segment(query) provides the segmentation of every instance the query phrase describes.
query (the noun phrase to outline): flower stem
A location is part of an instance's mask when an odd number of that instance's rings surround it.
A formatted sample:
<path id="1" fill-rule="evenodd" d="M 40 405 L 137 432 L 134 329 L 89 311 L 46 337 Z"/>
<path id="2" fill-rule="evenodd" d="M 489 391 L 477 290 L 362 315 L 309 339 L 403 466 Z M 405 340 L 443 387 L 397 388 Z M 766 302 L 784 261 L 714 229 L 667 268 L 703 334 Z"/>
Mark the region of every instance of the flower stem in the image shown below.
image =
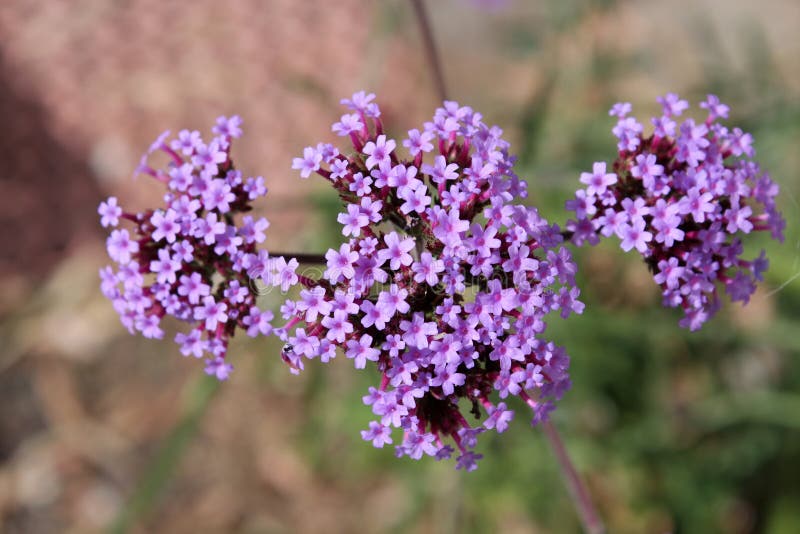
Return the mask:
<path id="1" fill-rule="evenodd" d="M 447 100 L 447 92 L 445 84 L 443 72 L 438 53 L 434 40 L 426 9 L 424 4 L 424 0 L 411 0 L 420 29 L 422 36 L 426 55 L 440 101 Z"/>
<path id="2" fill-rule="evenodd" d="M 269 257 L 279 257 L 281 256 L 288 259 L 292 258 L 296 259 L 299 263 L 310 264 L 326 264 L 327 260 L 325 259 L 324 255 L 320 254 L 295 253 L 277 252 L 269 252 Z"/>
<path id="3" fill-rule="evenodd" d="M 555 427 L 548 421 L 543 421 L 542 426 L 545 435 L 556 457 L 559 467 L 582 523 L 586 534 L 601 534 L 605 533 L 605 528 L 592 502 L 590 494 L 574 466 Z M 423 38 L 428 64 L 434 80 L 439 97 L 443 101 L 447 99 L 447 92 L 443 72 L 433 37 L 431 28 L 423 0 L 411 0 Z M 564 231 L 565 241 L 572 237 L 572 232 Z"/>
<path id="4" fill-rule="evenodd" d="M 567 486 L 574 505 L 580 517 L 584 530 L 588 534 L 601 534 L 605 533 L 605 528 L 594 506 L 588 489 L 578 473 L 569 456 L 558 432 L 550 421 L 545 421 L 540 424 L 557 460 L 563 477 Z"/>

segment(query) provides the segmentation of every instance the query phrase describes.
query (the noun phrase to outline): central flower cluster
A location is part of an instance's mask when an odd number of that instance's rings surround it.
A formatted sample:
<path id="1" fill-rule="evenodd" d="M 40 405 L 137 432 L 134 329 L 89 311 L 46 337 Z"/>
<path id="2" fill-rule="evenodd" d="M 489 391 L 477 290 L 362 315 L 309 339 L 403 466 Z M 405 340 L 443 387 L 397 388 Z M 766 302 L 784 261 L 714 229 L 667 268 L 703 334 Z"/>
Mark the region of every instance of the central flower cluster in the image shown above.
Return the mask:
<path id="1" fill-rule="evenodd" d="M 556 226 L 549 225 L 534 208 L 513 202 L 526 196 L 525 184 L 513 173 L 513 158 L 499 128 L 486 126 L 474 110 L 448 101 L 421 130 L 413 129 L 402 142 L 409 155 L 404 158 L 397 151 L 398 143 L 385 134 L 374 95 L 361 92 L 341 102 L 351 110 L 333 125 L 333 131 L 351 140 L 352 150 L 343 155 L 330 143 L 309 147 L 293 163 L 305 179 L 315 172 L 329 181 L 347 206 L 338 218 L 347 241 L 326 254 L 327 267 L 320 281 L 298 276 L 283 258 L 271 258 L 260 273 L 265 283 L 275 286 L 303 285 L 299 299 L 286 301 L 281 311 L 288 324 L 274 331 L 286 342 L 283 357 L 296 371 L 303 368 L 303 358 L 333 359 L 339 347 L 358 369 L 374 361 L 383 378 L 364 399 L 377 417 L 361 435 L 378 447 L 392 442 L 392 430 L 402 429 L 403 439 L 396 449 L 398 456 L 448 458 L 456 449 L 443 441 L 449 437 L 458 449 L 457 467 L 473 470 L 480 455 L 473 452 L 477 435 L 487 429 L 504 432 L 513 414 L 500 399 L 517 394 L 534 410 L 534 424 L 544 418 L 569 385 L 568 358 L 563 349 L 544 339 L 547 314 L 558 309 L 562 318 L 583 309 L 574 280 L 576 268 Z M 465 407 L 478 419 L 484 410 L 488 416 L 482 425 L 472 426 L 460 410 Z"/>

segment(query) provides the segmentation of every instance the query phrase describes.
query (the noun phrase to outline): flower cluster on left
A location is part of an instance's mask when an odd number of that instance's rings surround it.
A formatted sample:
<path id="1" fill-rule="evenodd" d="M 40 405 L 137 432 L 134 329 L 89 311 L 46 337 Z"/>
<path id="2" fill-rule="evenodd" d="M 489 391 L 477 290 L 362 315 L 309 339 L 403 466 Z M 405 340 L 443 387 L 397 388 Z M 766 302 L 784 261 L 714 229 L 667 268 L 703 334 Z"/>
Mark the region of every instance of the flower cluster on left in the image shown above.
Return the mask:
<path id="1" fill-rule="evenodd" d="M 256 251 L 256 245 L 264 241 L 269 221 L 244 214 L 238 222 L 235 217 L 252 209 L 251 202 L 267 193 L 263 177 L 243 178 L 242 173 L 234 168 L 230 155 L 231 140 L 241 136 L 241 118 L 219 117 L 212 129 L 213 137 L 206 143 L 198 131 L 183 130 L 172 140 L 166 131 L 153 143 L 136 171 L 151 176 L 167 186 L 163 208 L 134 213 L 124 211 L 113 196 L 99 205 L 102 226 L 112 229 L 107 241 L 107 252 L 117 266 L 106 266 L 100 270 L 102 292 L 112 302 L 124 326 L 132 333 L 140 332 L 145 338 L 163 338 L 162 320 L 168 315 L 191 326 L 190 331 L 178 333 L 175 338 L 183 355 L 206 359 L 205 372 L 223 381 L 234 368 L 225 359 L 229 340 L 239 327 L 252 337 L 271 334 L 272 311 L 258 309 L 247 272 L 255 264 L 265 261 L 266 251 Z M 149 156 L 158 151 L 166 153 L 169 161 L 165 169 L 150 167 Z M 119 225 L 121 220 L 130 221 L 130 230 Z"/>

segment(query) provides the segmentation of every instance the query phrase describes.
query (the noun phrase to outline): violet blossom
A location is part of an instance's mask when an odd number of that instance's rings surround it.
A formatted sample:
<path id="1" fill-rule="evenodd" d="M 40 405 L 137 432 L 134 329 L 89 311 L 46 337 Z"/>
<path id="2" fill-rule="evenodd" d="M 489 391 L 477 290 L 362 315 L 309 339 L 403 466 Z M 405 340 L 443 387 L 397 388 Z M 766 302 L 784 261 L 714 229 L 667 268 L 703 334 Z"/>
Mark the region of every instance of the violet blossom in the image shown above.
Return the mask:
<path id="1" fill-rule="evenodd" d="M 729 129 L 717 120 L 728 116 L 729 109 L 712 94 L 699 106 L 708 111 L 707 118 L 699 124 L 689 117 L 678 125 L 677 119 L 690 105 L 673 93 L 657 99 L 663 109 L 662 115 L 651 120 L 655 128 L 652 134 L 645 135 L 643 126 L 627 114 L 632 110 L 629 103 L 616 104 L 609 113 L 619 119 L 612 132 L 618 139 L 618 156 L 608 173 L 604 162 L 595 163 L 593 173 L 583 173 L 580 180 L 588 187 L 577 191 L 575 198 L 567 202 L 567 209 L 574 211 L 577 218 L 567 224 L 575 244 L 596 243 L 598 233 L 606 237 L 617 235 L 624 251 L 635 250 L 641 254 L 662 290 L 664 305 L 683 309 L 682 326 L 697 331 L 720 307 L 718 287 L 723 287 L 731 300 L 747 303 L 768 264 L 763 251 L 757 259 L 742 259 L 742 236 L 755 231 L 769 231 L 772 237 L 782 242 L 785 222 L 775 204 L 779 188 L 753 159 L 752 136 L 737 128 Z"/>
<path id="2" fill-rule="evenodd" d="M 161 322 L 167 314 L 192 326 L 188 333 L 178 333 L 175 338 L 183 354 L 201 358 L 207 354 L 205 372 L 223 381 L 234 368 L 225 359 L 229 340 L 240 327 L 251 337 L 271 334 L 272 312 L 260 310 L 256 305 L 246 266 L 256 263 L 259 257 L 255 245 L 265 239 L 264 231 L 269 225 L 266 219 L 245 216 L 240 226 L 234 220 L 238 214 L 251 210 L 251 201 L 267 193 L 261 177 L 242 180 L 230 157 L 231 139 L 241 135 L 239 117 L 219 117 L 214 130 L 216 134 L 207 145 L 197 131 L 182 130 L 176 139 L 168 141 L 168 134 L 160 136 L 145 156 L 139 170 L 163 182 L 167 188 L 163 208 L 137 213 L 123 212 L 114 196 L 100 204 L 101 225 L 112 229 L 107 245 L 108 253 L 117 266 L 101 269 L 102 291 L 112 302 L 124 326 L 132 333 L 139 332 L 146 337 L 159 338 L 163 336 Z M 160 150 L 167 154 L 170 162 L 164 170 L 151 168 L 147 162 L 148 154 Z M 131 229 L 117 228 L 121 221 L 128 221 Z"/>
<path id="3" fill-rule="evenodd" d="M 559 309 L 563 318 L 583 310 L 574 281 L 575 267 L 557 226 L 548 224 L 535 209 L 517 202 L 526 196 L 526 184 L 513 173 L 514 160 L 499 128 L 486 126 L 477 112 L 448 101 L 422 129 L 412 129 L 402 142 L 386 136 L 373 95 L 360 92 L 341 102 L 350 109 L 331 129 L 351 142 L 353 147 L 326 159 L 319 147 L 307 147 L 293 165 L 304 179 L 315 171 L 330 183 L 346 206 L 338 217 L 345 243 L 326 253 L 327 267 L 321 280 L 294 278 L 305 287 L 297 300 L 288 300 L 281 309 L 287 324 L 275 331 L 286 344 L 282 355 L 295 373 L 303 368 L 305 359 L 331 360 L 337 347 L 360 369 L 374 363 L 381 375 L 380 384 L 363 399 L 377 417 L 361 435 L 377 447 L 395 442 L 398 456 L 446 458 L 457 451 L 457 467 L 472 470 L 481 456 L 473 451 L 479 434 L 487 430 L 505 431 L 514 413 L 494 398 L 517 395 L 533 408 L 536 423 L 545 419 L 555 401 L 569 388 L 568 355 L 544 337 L 548 313 Z M 267 284 L 278 285 L 274 266 L 255 272 Z M 613 184 L 602 176 L 596 188 Z M 396 442 L 391 433 L 399 429 L 404 436 Z M 461 413 L 464 399 L 470 413 Z M 407 157 L 397 147 L 406 147 Z"/>

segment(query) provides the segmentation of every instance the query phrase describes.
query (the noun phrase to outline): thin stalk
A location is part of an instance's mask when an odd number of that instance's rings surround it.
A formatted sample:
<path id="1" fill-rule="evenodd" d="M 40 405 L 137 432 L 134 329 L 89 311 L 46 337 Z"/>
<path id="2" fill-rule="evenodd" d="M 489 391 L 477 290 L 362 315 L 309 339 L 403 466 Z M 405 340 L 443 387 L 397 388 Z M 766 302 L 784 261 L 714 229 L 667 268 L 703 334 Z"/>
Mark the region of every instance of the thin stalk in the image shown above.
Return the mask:
<path id="1" fill-rule="evenodd" d="M 605 528 L 594 506 L 588 489 L 583 482 L 573 464 L 555 427 L 548 421 L 544 421 L 541 426 L 555 456 L 573 502 L 581 520 L 584 529 L 587 534 L 605 534 Z M 447 100 L 447 93 L 443 73 L 423 0 L 411 0 L 423 38 L 428 64 L 434 79 L 437 91 L 441 100 Z M 530 404 L 535 401 L 529 398 L 525 400 Z M 569 239 L 571 234 L 565 235 L 565 239 Z"/>
<path id="2" fill-rule="evenodd" d="M 588 489 L 578 473 L 569 456 L 558 432 L 550 421 L 546 421 L 541 424 L 544 433 L 556 458 L 575 507 L 580 517 L 584 529 L 587 534 L 603 534 L 606 530 L 594 506 Z"/>
<path id="3" fill-rule="evenodd" d="M 302 264 L 326 264 L 327 261 L 324 255 L 320 254 L 297 253 L 275 252 L 269 252 L 269 257 L 279 257 L 281 256 L 288 259 L 293 258 Z"/>
<path id="4" fill-rule="evenodd" d="M 434 78 L 434 82 L 440 101 L 447 100 L 447 94 L 442 67 L 434 39 L 426 9 L 424 4 L 424 0 L 411 0 L 422 36 L 425 53 L 429 66 L 431 72 Z"/>

